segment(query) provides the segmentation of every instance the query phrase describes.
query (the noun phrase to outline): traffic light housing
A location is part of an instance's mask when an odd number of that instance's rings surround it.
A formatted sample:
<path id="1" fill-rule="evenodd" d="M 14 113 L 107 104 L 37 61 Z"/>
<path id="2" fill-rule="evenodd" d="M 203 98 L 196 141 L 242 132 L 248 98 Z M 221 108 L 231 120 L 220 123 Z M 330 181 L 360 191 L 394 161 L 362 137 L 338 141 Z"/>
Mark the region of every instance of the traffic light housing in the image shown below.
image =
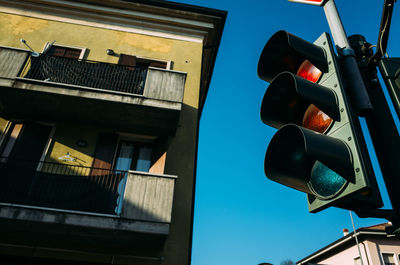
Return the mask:
<path id="1" fill-rule="evenodd" d="M 377 208 L 383 206 L 357 115 L 353 111 L 343 86 L 335 53 L 329 35 L 325 32 L 312 44 L 296 36 L 284 31 L 278 31 L 269 40 L 263 50 L 258 63 L 258 74 L 261 79 L 270 83 L 262 101 L 261 112 L 261 120 L 266 124 L 280 130 L 273 136 L 267 149 L 264 166 L 266 176 L 274 181 L 306 193 L 310 212 L 317 212 L 331 206 L 352 210 L 368 207 Z"/>

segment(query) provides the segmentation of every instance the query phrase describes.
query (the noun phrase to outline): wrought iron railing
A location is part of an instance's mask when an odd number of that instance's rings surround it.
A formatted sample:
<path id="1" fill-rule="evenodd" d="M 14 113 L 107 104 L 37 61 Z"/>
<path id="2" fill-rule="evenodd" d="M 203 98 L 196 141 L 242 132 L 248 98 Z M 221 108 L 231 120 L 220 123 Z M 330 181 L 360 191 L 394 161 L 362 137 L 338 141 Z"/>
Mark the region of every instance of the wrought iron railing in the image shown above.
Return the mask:
<path id="1" fill-rule="evenodd" d="M 80 60 L 43 54 L 38 57 L 30 56 L 22 70 L 19 77 L 51 82 L 108 90 L 142 95 L 146 78 L 147 68 L 141 67 L 131 67 L 108 63 L 79 59 Z"/>
<path id="2" fill-rule="evenodd" d="M 122 196 L 123 181 L 127 176 L 129 172 L 105 169 L 55 163 L 45 162 L 37 162 L 25 161 L 8 158 L 0 158 L 0 202 L 51 208 L 80 211 L 108 214 L 118 214 L 118 203 L 122 202 L 120 196 Z"/>

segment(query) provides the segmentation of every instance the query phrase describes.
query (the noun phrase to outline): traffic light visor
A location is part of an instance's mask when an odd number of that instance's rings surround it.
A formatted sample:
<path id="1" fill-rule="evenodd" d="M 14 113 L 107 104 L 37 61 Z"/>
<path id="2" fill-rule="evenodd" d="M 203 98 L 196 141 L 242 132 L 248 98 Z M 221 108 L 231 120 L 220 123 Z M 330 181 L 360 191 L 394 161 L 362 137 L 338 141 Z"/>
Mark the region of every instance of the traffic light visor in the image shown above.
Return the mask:
<path id="1" fill-rule="evenodd" d="M 301 127 L 293 124 L 289 124 L 282 127 L 272 138 L 266 153 L 264 166 L 266 175 L 269 179 L 287 186 L 316 196 L 321 199 L 327 199 L 339 194 L 348 182 L 354 183 L 355 179 L 353 168 L 351 152 L 346 144 L 340 140 Z"/>
<path id="2" fill-rule="evenodd" d="M 270 82 L 280 73 L 286 71 L 296 74 L 298 70 L 304 61 L 307 60 L 322 72 L 327 72 L 329 70 L 324 49 L 316 45 L 306 41 L 296 36 L 285 31 L 278 31 L 270 38 L 264 47 L 259 59 L 257 72 L 259 77 L 265 81 Z"/>
<path id="3" fill-rule="evenodd" d="M 305 122 L 312 123 L 321 119 L 321 115 L 314 116 L 313 112 L 307 110 L 312 104 L 329 117 L 336 121 L 340 120 L 340 115 L 336 95 L 333 90 L 312 82 L 288 72 L 285 72 L 278 75 L 270 84 L 264 96 L 261 107 L 261 120 L 266 124 L 273 127 L 278 128 L 290 123 L 301 125 Z"/>

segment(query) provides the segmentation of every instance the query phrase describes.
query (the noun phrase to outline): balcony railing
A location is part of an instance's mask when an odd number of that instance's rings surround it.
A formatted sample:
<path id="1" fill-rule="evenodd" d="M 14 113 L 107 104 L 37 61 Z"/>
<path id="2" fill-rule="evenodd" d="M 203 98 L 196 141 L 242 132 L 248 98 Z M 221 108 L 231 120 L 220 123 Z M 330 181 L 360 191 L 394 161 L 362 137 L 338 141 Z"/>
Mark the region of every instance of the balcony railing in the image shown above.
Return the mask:
<path id="1" fill-rule="evenodd" d="M 183 99 L 183 95 L 186 78 L 186 73 L 175 71 L 151 67 L 147 68 L 139 67 L 129 67 L 115 64 L 79 59 L 79 60 L 42 54 L 38 57 L 33 57 L 29 51 L 8 47 L 0 46 L 0 79 L 17 79 L 22 82 L 29 80 L 38 80 L 41 85 L 47 83 L 50 87 L 56 84 L 65 84 L 75 86 L 75 90 L 80 87 L 95 88 L 108 91 L 121 92 L 136 95 L 143 95 L 144 98 L 161 100 L 171 102 L 181 103 Z M 26 86 L 10 83 L 10 85 L 27 88 Z M 3 81 L 3 85 L 8 84 Z"/>
<path id="2" fill-rule="evenodd" d="M 118 214 L 118 202 L 123 202 L 120 198 L 122 189 L 121 185 L 128 175 L 128 171 L 118 171 L 105 169 L 46 162 L 35 162 L 16 160 L 8 158 L 1 158 L 0 163 L 0 202 L 51 208 L 108 214 Z"/>
<path id="3" fill-rule="evenodd" d="M 38 57 L 30 56 L 19 77 L 37 80 L 73 85 L 107 90 L 142 95 L 143 93 L 147 72 L 147 68 L 139 67 L 131 67 L 101 62 L 79 59 L 79 60 L 68 58 L 45 55 L 43 54 Z"/>
<path id="4" fill-rule="evenodd" d="M 5 203 L 75 211 L 115 215 L 125 219 L 164 223 L 170 223 L 172 210 L 174 187 L 176 176 L 151 174 L 146 172 L 128 171 L 122 171 L 47 162 L 34 162 L 4 157 L 0 157 L 0 203 Z"/>
<path id="5" fill-rule="evenodd" d="M 43 55 L 35 57 L 28 51 L 19 50 L 0 46 L 0 96 L 1 102 L 0 115 L 9 119 L 22 120 L 36 120 L 52 122 L 84 123 L 99 126 L 107 126 L 119 131 L 129 131 L 134 130 L 142 134 L 163 134 L 172 132 L 176 130 L 183 105 L 186 78 L 187 73 L 152 67 L 147 68 L 129 67 L 113 64 L 83 60 L 75 60 L 66 58 Z"/>

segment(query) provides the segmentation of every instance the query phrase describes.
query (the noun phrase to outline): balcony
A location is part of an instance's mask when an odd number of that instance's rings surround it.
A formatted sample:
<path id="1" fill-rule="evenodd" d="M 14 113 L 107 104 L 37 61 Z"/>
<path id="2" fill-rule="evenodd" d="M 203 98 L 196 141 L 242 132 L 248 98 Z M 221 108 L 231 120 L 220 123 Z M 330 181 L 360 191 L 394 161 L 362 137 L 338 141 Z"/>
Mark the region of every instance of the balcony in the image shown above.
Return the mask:
<path id="1" fill-rule="evenodd" d="M 171 221 L 172 201 L 176 177 L 167 175 L 156 175 L 147 173 L 130 171 L 115 171 L 97 168 L 42 162 L 38 163 L 0 158 L 0 232 L 5 241 L 11 244 L 32 244 L 44 247 L 51 247 L 95 251 L 116 251 L 123 254 L 128 254 L 136 246 L 152 249 L 160 249 L 169 231 L 169 225 Z"/>
<path id="2" fill-rule="evenodd" d="M 134 130 L 139 133 L 156 134 L 175 130 L 177 125 L 182 104 L 186 74 L 181 72 L 149 67 L 150 68 L 128 67 L 114 64 L 85 60 L 79 60 L 43 55 L 34 58 L 28 51 L 4 47 L 0 47 L 0 102 L 2 106 L 0 114 L 9 119 L 20 119 L 45 120 L 49 122 L 69 122 L 89 124 L 109 127 L 119 130 Z"/>

